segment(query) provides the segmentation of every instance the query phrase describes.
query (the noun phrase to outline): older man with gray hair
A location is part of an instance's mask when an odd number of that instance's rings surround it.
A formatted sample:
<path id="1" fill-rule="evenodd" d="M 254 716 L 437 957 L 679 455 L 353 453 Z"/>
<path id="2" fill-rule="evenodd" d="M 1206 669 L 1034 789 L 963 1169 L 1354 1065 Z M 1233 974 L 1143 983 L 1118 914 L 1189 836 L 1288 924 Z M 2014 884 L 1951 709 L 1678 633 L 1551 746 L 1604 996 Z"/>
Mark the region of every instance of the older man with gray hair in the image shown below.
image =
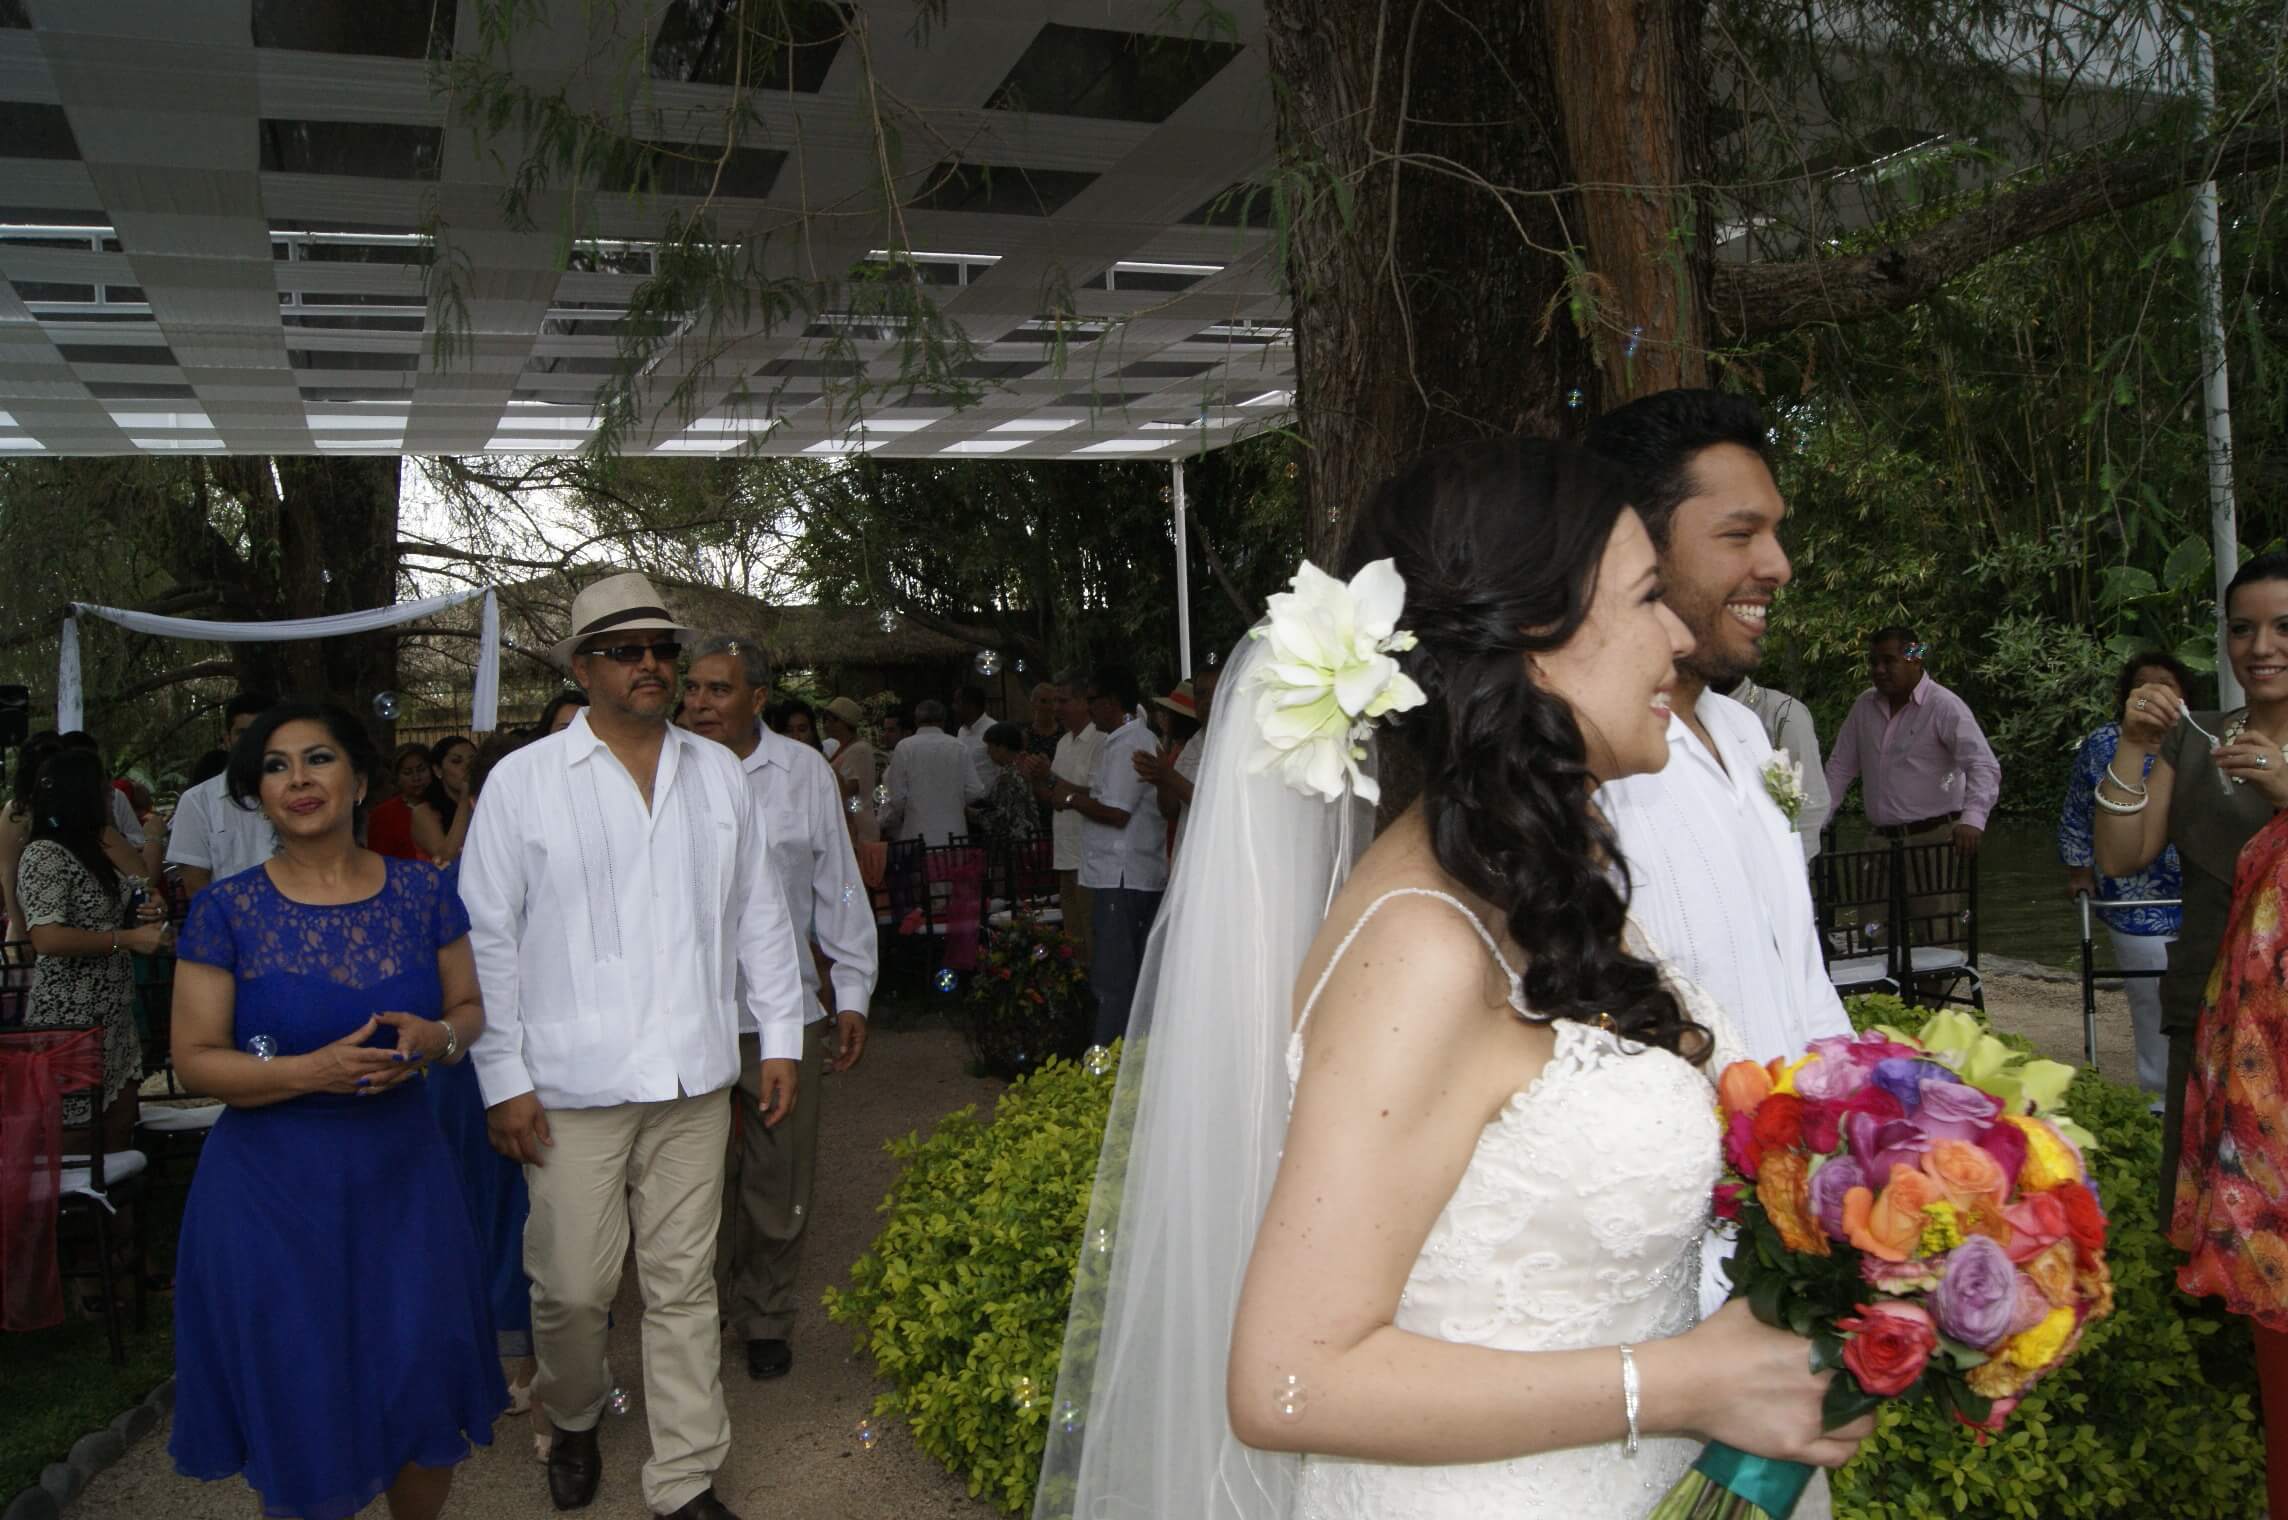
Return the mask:
<path id="1" fill-rule="evenodd" d="M 987 795 L 989 778 L 980 773 L 964 740 L 946 730 L 948 716 L 944 703 L 926 699 L 915 706 L 916 731 L 900 743 L 891 758 L 884 785 L 889 796 L 880 813 L 883 830 L 896 840 L 920 839 L 937 846 L 968 832 L 965 808 Z"/>
<path id="2" fill-rule="evenodd" d="M 682 690 L 691 732 L 722 744 L 738 756 L 766 833 L 769 862 L 806 949 L 797 965 L 807 1017 L 794 1109 L 785 1122 L 771 1123 L 747 1074 L 756 1069 L 756 1033 L 742 1032 L 742 1081 L 732 1089 L 733 1116 L 715 1264 L 723 1316 L 734 1338 L 744 1341 L 750 1378 L 781 1377 L 791 1369 L 797 1274 L 813 1189 L 822 1090 L 820 1075 L 850 1070 L 862 1054 L 879 957 L 872 903 L 861 883 L 835 774 L 817 750 L 765 727 L 759 719 L 771 695 L 771 674 L 763 649 L 755 639 L 717 634 L 702 639 L 693 650 Z"/>

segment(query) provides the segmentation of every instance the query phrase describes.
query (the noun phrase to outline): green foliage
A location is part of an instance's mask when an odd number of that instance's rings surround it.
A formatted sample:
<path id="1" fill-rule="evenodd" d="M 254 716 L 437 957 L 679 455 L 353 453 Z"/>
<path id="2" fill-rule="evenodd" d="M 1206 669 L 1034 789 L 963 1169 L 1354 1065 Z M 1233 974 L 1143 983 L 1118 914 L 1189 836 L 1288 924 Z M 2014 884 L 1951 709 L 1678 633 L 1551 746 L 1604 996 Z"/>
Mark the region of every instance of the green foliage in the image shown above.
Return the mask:
<path id="1" fill-rule="evenodd" d="M 127 1364 L 116 1368 L 109 1359 L 107 1339 L 100 1318 L 73 1317 L 47 1330 L 0 1335 L 0 1383 L 9 1389 L 10 1414 L 0 1425 L 0 1494 L 11 1495 L 35 1483 L 46 1464 L 63 1461 L 75 1440 L 104 1427 L 146 1395 L 173 1372 L 172 1322 L 162 1305 L 153 1313 L 147 1330 L 126 1329 Z"/>
<path id="2" fill-rule="evenodd" d="M 2107 1254 L 2115 1289 L 2115 1312 L 2093 1326 L 2073 1362 L 2035 1387 L 2001 1433 L 1983 1444 L 1933 1405 L 1886 1406 L 1861 1456 L 1834 1476 L 1835 1511 L 1842 1520 L 1939 1520 L 1964 1514 L 2042 1520 L 2145 1520 L 2151 1516 L 2229 1518 L 2244 1515 L 2263 1482 L 2263 1444 L 2246 1326 L 2175 1291 L 2176 1253 L 2156 1219 L 2161 1127 L 2140 1092 L 2084 1071 L 2076 1077 L 2063 1107 L 2099 1139 L 2087 1161 L 2110 1221 Z M 1885 994 L 1849 999 L 1854 1026 L 1916 1026 L 1922 1013 Z M 2027 1041 L 2002 1033 L 2003 1042 L 2028 1050 Z"/>
<path id="3" fill-rule="evenodd" d="M 1019 1080 L 1000 1098 L 991 1121 L 980 1120 L 972 1106 L 949 1116 L 925 1139 L 918 1131 L 888 1145 L 906 1166 L 882 1206 L 885 1228 L 851 1270 L 849 1286 L 826 1294 L 829 1317 L 851 1327 L 892 1390 L 876 1399 L 875 1414 L 903 1418 L 921 1447 L 968 1481 L 969 1491 L 1014 1514 L 1028 1508 L 1049 1429 L 1068 1307 L 1114 1080 L 1058 1059 Z"/>

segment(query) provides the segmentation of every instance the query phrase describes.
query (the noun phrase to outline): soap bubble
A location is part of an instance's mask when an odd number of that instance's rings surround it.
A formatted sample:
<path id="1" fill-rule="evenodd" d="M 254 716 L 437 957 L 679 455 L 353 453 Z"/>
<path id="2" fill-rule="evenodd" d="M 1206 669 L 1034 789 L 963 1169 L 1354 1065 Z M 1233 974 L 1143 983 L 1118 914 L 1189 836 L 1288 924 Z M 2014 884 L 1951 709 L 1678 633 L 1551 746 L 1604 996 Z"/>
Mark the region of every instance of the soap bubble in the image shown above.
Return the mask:
<path id="1" fill-rule="evenodd" d="M 841 899 L 845 904 L 854 900 L 856 893 L 856 888 L 846 884 L 842 889 Z"/>
<path id="2" fill-rule="evenodd" d="M 1025 660 L 1021 658 L 1014 661 L 1014 672 L 1020 675 L 1025 673 L 1027 668 Z"/>
<path id="3" fill-rule="evenodd" d="M 1075 1401 L 1068 1399 L 1060 1403 L 1057 1413 L 1057 1423 L 1062 1432 L 1069 1435 L 1078 1433 L 1084 1423 L 1081 1410 Z"/>
<path id="4" fill-rule="evenodd" d="M 854 815 L 861 811 L 861 799 L 854 795 L 847 800 L 847 811 Z"/>
<path id="5" fill-rule="evenodd" d="M 875 1427 L 870 1417 L 863 1417 L 856 1423 L 855 1434 L 858 1442 L 862 1449 L 873 1450 L 879 1438 Z"/>
<path id="6" fill-rule="evenodd" d="M 279 1052 L 275 1038 L 268 1034 L 257 1034 L 245 1041 L 243 1047 L 247 1053 L 262 1061 L 273 1060 Z"/>
<path id="7" fill-rule="evenodd" d="M 1114 1058 L 1106 1047 L 1101 1045 L 1093 1045 L 1085 1051 L 1083 1058 L 1083 1067 L 1089 1075 L 1099 1077 L 1111 1074 L 1115 1068 Z"/>
<path id="8" fill-rule="evenodd" d="M 891 799 L 889 790 L 885 784 L 875 787 L 874 798 L 877 807 L 887 806 Z"/>
<path id="9" fill-rule="evenodd" d="M 1274 1392 L 1273 1409 L 1280 1419 L 1291 1422 L 1301 1419 L 1308 1406 L 1307 1390 L 1299 1376 L 1289 1374 L 1282 1379 Z"/>
<path id="10" fill-rule="evenodd" d="M 1028 1376 L 1019 1375 L 1013 1382 L 1013 1400 L 1015 1407 L 1021 1411 L 1029 1411 L 1036 1404 L 1036 1395 L 1034 1381 Z"/>
<path id="11" fill-rule="evenodd" d="M 949 994 L 957 990 L 959 978 L 956 972 L 950 968 L 942 968 L 936 973 L 935 986 L 939 992 Z"/>
<path id="12" fill-rule="evenodd" d="M 989 677 L 997 675 L 1001 669 L 1002 657 L 998 651 L 987 649 L 979 652 L 975 659 L 975 668 L 979 674 Z"/>
<path id="13" fill-rule="evenodd" d="M 384 691 L 377 694 L 372 701 L 372 709 L 376 717 L 383 721 L 394 721 L 400 712 L 400 703 L 397 694 L 392 691 Z"/>
<path id="14" fill-rule="evenodd" d="M 1632 326 L 1624 351 L 1624 357 L 1634 357 L 1642 338 L 1644 330 L 1641 325 Z"/>
<path id="15" fill-rule="evenodd" d="M 1577 387 L 1572 389 L 1567 393 L 1566 404 L 1569 409 L 1580 409 L 1583 405 L 1585 400 L 1583 391 Z"/>
<path id="16" fill-rule="evenodd" d="M 878 616 L 878 627 L 883 634 L 893 634 L 897 631 L 898 623 L 897 615 L 893 611 L 885 609 Z"/>
<path id="17" fill-rule="evenodd" d="M 1048 949 L 1046 945 L 1036 943 L 1032 948 L 1030 958 L 1036 961 L 1041 961 L 1046 959 L 1048 955 Z"/>
<path id="18" fill-rule="evenodd" d="M 321 585 L 330 585 L 333 578 L 330 569 L 321 568 Z"/>
<path id="19" fill-rule="evenodd" d="M 1112 1238 L 1108 1227 L 1099 1227 L 1095 1232 L 1092 1242 L 1093 1249 L 1099 1254 L 1107 1254 L 1111 1248 Z"/>
<path id="20" fill-rule="evenodd" d="M 613 1414 L 623 1416 L 629 1413 L 631 1405 L 631 1398 L 625 1387 L 614 1384 L 607 1398 L 607 1405 Z"/>

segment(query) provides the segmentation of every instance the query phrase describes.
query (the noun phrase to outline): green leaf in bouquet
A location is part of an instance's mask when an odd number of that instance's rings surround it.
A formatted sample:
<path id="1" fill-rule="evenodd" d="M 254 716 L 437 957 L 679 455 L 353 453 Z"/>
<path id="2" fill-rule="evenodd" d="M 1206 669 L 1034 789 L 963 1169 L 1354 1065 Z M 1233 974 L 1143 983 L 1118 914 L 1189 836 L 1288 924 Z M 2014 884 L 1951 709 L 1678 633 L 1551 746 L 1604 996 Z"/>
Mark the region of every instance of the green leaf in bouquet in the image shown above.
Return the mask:
<path id="1" fill-rule="evenodd" d="M 1812 1305 L 1800 1296 L 1790 1295 L 1785 1308 L 1785 1316 L 1789 1327 L 1796 1335 L 1808 1337 L 1812 1332 L 1815 1317 Z"/>
<path id="2" fill-rule="evenodd" d="M 1954 1371 L 1961 1372 L 1984 1364 L 1990 1359 L 1988 1354 L 1968 1345 L 1952 1339 L 1941 1333 L 1937 1338 L 1939 1351 Z"/>
<path id="3" fill-rule="evenodd" d="M 1993 1400 L 1972 1390 L 1967 1383 L 1958 1377 L 1947 1376 L 1939 1379 L 1940 1403 L 1973 1425 L 1983 1425 L 1991 1416 Z"/>
<path id="4" fill-rule="evenodd" d="M 1749 1306 L 1757 1319 L 1763 1324 L 1777 1328 L 1784 1328 L 1781 1316 L 1781 1305 L 1786 1286 L 1784 1279 L 1776 1275 L 1761 1278 L 1751 1286 L 1748 1295 Z"/>
<path id="5" fill-rule="evenodd" d="M 1835 1429 L 1874 1411 L 1885 1402 L 1883 1398 L 1865 1392 L 1849 1371 L 1838 1371 L 1830 1383 L 1823 1399 L 1822 1422 L 1825 1429 Z"/>
<path id="6" fill-rule="evenodd" d="M 1841 1367 L 1844 1338 L 1830 1329 L 1822 1329 L 1812 1335 L 1812 1371 L 1817 1372 Z"/>

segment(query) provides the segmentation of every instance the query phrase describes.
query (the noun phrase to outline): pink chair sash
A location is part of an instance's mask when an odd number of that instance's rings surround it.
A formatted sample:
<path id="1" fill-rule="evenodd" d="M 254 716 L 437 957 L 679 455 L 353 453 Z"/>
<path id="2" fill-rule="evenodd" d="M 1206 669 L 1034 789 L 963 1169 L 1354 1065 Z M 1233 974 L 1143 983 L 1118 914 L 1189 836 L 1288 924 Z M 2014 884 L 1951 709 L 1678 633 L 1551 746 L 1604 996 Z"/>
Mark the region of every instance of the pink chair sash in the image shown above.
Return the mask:
<path id="1" fill-rule="evenodd" d="M 61 1175 L 61 1096 L 99 1083 L 103 1073 L 102 1030 L 16 1031 L 0 1036 L 0 1330 L 35 1330 L 58 1324 L 64 1315 L 56 1241 Z"/>

